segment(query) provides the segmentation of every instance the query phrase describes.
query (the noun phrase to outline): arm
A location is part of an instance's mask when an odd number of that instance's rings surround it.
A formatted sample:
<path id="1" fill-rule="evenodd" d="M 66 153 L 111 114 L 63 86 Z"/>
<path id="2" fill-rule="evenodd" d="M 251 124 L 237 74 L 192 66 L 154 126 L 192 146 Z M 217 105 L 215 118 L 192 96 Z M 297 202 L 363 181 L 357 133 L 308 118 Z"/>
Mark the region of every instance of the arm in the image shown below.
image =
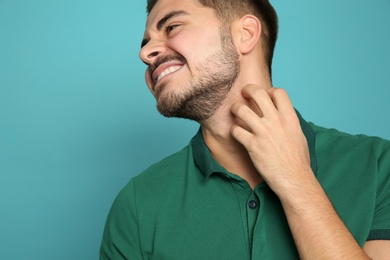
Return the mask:
<path id="1" fill-rule="evenodd" d="M 310 167 L 310 159 L 306 139 L 300 127 L 299 121 L 289 98 L 284 90 L 278 89 L 264 90 L 254 85 L 247 85 L 243 91 L 243 95 L 246 99 L 254 101 L 247 103 L 258 106 L 253 108 L 243 104 L 237 103 L 232 106 L 232 111 L 234 115 L 244 122 L 245 126 L 233 125 L 232 134 L 247 150 L 254 165 L 263 178 L 280 199 L 299 253 L 302 259 L 370 259 L 360 247 L 339 217 L 321 186 L 315 177 Z"/>
<path id="2" fill-rule="evenodd" d="M 100 260 L 117 259 L 143 259 L 141 252 L 140 239 L 139 241 L 138 219 L 136 207 L 134 187 L 134 179 L 129 182 L 129 183 L 117 196 L 112 206 L 106 222 L 104 233 L 100 250 Z"/>
<path id="3" fill-rule="evenodd" d="M 363 249 L 371 259 L 378 260 L 382 260 L 389 259 L 390 253 L 390 240 L 374 240 L 370 241 L 367 241 L 364 246 Z"/>

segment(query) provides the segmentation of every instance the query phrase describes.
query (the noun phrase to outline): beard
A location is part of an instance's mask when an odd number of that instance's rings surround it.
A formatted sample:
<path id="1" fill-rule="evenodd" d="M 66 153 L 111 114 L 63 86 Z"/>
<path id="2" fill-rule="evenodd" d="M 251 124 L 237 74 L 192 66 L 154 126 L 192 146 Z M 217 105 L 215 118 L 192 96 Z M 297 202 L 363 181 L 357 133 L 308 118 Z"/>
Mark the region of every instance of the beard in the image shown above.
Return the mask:
<path id="1" fill-rule="evenodd" d="M 164 117 L 173 117 L 184 118 L 196 121 L 202 121 L 211 117 L 217 110 L 225 99 L 236 80 L 240 71 L 239 56 L 235 48 L 231 34 L 229 29 L 225 28 L 221 28 L 220 32 L 221 50 L 211 55 L 203 62 L 195 68 L 198 75 L 188 82 L 189 87 L 183 92 L 175 92 L 173 91 L 159 95 L 165 86 L 161 85 L 156 92 L 157 102 L 157 109 Z M 185 61 L 184 57 L 178 54 L 169 57 L 169 59 L 175 60 Z"/>

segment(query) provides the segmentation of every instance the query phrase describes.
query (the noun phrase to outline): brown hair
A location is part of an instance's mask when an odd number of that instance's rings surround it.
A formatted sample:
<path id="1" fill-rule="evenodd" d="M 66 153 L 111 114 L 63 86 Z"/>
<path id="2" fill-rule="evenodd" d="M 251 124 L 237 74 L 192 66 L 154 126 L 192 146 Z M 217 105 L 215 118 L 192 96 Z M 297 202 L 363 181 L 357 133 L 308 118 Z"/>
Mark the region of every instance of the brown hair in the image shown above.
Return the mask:
<path id="1" fill-rule="evenodd" d="M 268 0 L 197 0 L 204 6 L 209 7 L 214 9 L 217 17 L 224 23 L 229 25 L 233 20 L 246 14 L 251 14 L 256 16 L 260 21 L 263 27 L 262 34 L 263 49 L 265 54 L 265 58 L 268 66 L 270 75 L 272 71 L 272 62 L 274 50 L 276 43 L 278 31 L 278 18 L 274 9 Z M 148 0 L 147 9 L 148 14 L 149 14 L 158 0 Z"/>

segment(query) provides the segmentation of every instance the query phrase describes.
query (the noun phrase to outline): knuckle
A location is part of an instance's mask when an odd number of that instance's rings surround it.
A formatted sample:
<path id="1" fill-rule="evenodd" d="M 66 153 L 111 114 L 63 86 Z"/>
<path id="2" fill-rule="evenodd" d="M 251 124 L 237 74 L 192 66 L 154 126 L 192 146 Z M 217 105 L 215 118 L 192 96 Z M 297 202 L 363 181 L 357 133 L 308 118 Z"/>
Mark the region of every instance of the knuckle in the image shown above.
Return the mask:
<path id="1" fill-rule="evenodd" d="M 257 140 L 253 138 L 254 139 L 250 139 L 252 140 L 248 141 L 247 147 L 248 151 L 252 152 L 256 151 L 256 150 L 258 146 Z"/>
<path id="2" fill-rule="evenodd" d="M 286 96 L 287 94 L 287 93 L 284 89 L 280 88 L 275 88 L 273 92 L 274 96 L 279 97 Z"/>

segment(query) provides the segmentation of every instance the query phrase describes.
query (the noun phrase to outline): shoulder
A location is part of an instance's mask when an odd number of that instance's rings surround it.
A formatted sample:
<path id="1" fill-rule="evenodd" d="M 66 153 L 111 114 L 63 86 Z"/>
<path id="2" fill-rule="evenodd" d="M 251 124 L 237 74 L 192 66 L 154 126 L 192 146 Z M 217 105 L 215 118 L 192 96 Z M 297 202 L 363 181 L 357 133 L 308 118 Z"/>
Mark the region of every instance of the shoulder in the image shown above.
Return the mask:
<path id="1" fill-rule="evenodd" d="M 386 183 L 389 178 L 390 168 L 390 142 L 382 138 L 360 134 L 358 135 L 349 134 L 335 129 L 330 129 L 318 126 L 311 123 L 310 124 L 315 133 L 316 138 L 315 143 L 315 151 L 318 168 L 318 179 L 324 184 L 328 183 L 329 185 L 333 186 L 335 182 L 342 184 L 349 183 L 354 183 L 355 187 L 359 186 L 371 187 L 373 192 L 377 188 L 378 182 Z"/>
<path id="2" fill-rule="evenodd" d="M 146 184 L 150 182 L 163 181 L 169 178 L 174 178 L 182 174 L 184 170 L 188 167 L 188 164 L 191 164 L 193 159 L 191 146 L 188 145 L 181 150 L 165 158 L 158 162 L 153 164 L 146 169 L 137 176 L 133 177 L 136 183 L 144 183 Z"/>
<path id="3" fill-rule="evenodd" d="M 189 145 L 181 150 L 173 154 L 150 166 L 138 175 L 134 177 L 127 183 L 118 196 L 121 197 L 136 197 L 133 199 L 152 198 L 165 197 L 177 189 L 176 187 L 185 181 L 188 175 L 189 169 L 195 169 L 196 167 L 194 164 L 191 146 Z"/>
<path id="4" fill-rule="evenodd" d="M 382 154 L 389 154 L 386 156 L 390 156 L 390 141 L 379 137 L 360 134 L 355 135 L 340 131 L 336 129 L 322 127 L 314 124 L 313 123 L 309 123 L 315 133 L 316 137 L 316 152 L 328 152 L 328 155 L 333 154 L 340 154 L 352 153 L 356 155 L 374 155 L 379 156 Z"/>
<path id="5" fill-rule="evenodd" d="M 147 236 L 153 233 L 153 228 L 162 212 L 166 212 L 173 208 L 166 204 L 178 197 L 178 191 L 174 187 L 186 174 L 185 168 L 191 161 L 192 154 L 190 146 L 187 146 L 180 151 L 165 158 L 149 167 L 139 175 L 132 178 L 121 190 L 117 195 L 111 207 L 106 223 L 101 249 L 101 256 L 108 259 L 122 259 L 124 255 L 131 258 L 142 259 L 142 252 L 140 251 L 141 245 L 141 241 L 145 236 L 145 229 Z"/>

